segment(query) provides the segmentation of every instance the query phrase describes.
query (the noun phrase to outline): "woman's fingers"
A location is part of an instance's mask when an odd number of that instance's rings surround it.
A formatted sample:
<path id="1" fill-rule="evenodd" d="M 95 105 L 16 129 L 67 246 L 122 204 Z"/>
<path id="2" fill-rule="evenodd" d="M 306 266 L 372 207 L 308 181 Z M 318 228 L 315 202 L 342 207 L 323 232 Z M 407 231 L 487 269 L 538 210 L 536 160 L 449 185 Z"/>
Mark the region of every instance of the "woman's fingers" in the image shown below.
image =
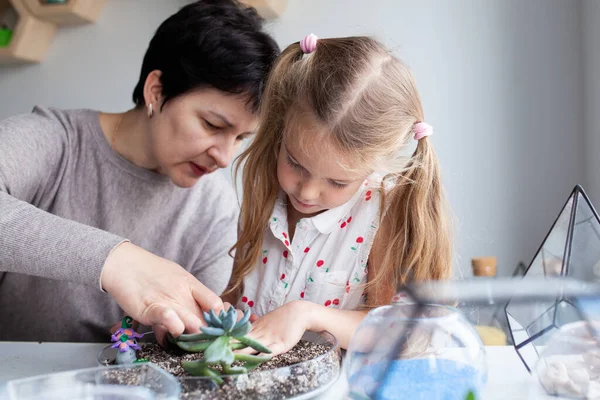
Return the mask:
<path id="1" fill-rule="evenodd" d="M 222 299 L 214 293 L 199 281 L 195 277 L 192 283 L 191 290 L 192 296 L 195 301 L 200 308 L 205 311 L 214 310 L 218 313 L 224 308 Z"/>
<path id="2" fill-rule="evenodd" d="M 185 324 L 175 311 L 171 308 L 156 304 L 148 308 L 146 315 L 146 317 L 152 326 L 161 325 L 165 327 L 167 331 L 171 333 L 174 336 L 180 336 L 185 330 Z"/>
<path id="3" fill-rule="evenodd" d="M 200 331 L 200 326 L 206 326 L 203 320 L 197 314 L 201 314 L 201 310 L 199 309 L 193 311 L 188 308 L 184 307 L 176 307 L 175 309 L 179 317 L 183 323 L 185 327 L 185 332 L 190 333 L 196 333 Z"/>
<path id="4" fill-rule="evenodd" d="M 145 325 L 162 325 L 174 336 L 178 336 L 187 331 L 191 333 L 197 332 L 204 323 L 201 312 L 213 309 L 218 312 L 223 309 L 223 304 L 221 299 L 192 275 L 176 263 L 157 256 L 141 248 L 130 243 L 123 243 L 114 249 L 106 260 L 102 274 L 102 286 L 117 302 L 128 315 Z"/>

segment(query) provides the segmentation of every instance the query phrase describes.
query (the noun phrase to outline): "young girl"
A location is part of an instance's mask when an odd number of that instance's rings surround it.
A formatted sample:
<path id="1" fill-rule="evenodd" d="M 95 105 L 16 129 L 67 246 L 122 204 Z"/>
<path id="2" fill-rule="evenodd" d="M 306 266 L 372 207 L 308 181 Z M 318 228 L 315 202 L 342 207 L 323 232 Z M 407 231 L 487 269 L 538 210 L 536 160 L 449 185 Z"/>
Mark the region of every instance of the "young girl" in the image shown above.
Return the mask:
<path id="1" fill-rule="evenodd" d="M 294 347 L 305 330 L 332 332 L 338 339 L 341 347 L 346 348 L 355 329 L 369 308 L 390 303 L 398 284 L 411 280 L 444 279 L 449 277 L 451 268 L 451 242 L 448 216 L 443 198 L 436 156 L 427 137 L 433 130 L 424 121 L 422 106 L 413 77 L 408 68 L 371 37 L 319 39 L 311 35 L 284 50 L 270 76 L 263 100 L 262 123 L 254 140 L 238 161 L 237 170 L 243 162 L 243 195 L 239 239 L 235 246 L 236 263 L 226 299 L 243 308 L 249 307 L 258 318 L 250 335 L 272 348 L 275 355 Z M 399 155 L 414 140 L 419 141 L 409 160 Z"/>

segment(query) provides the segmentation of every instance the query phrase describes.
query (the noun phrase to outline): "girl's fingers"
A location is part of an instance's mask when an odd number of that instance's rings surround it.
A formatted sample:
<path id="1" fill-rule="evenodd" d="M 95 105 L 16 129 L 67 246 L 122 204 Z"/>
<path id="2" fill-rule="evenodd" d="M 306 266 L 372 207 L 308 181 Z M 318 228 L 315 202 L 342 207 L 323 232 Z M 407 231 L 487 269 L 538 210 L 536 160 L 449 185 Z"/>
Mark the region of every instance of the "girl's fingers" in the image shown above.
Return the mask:
<path id="1" fill-rule="evenodd" d="M 235 350 L 234 353 L 247 354 L 256 354 L 259 352 L 250 347 L 246 347 L 246 348 L 238 350 Z"/>
<path id="2" fill-rule="evenodd" d="M 265 353 L 261 353 L 261 355 L 269 356 L 273 357 L 285 352 L 285 348 L 283 343 L 281 342 L 275 342 L 267 346 L 272 352 L 269 354 Z"/>

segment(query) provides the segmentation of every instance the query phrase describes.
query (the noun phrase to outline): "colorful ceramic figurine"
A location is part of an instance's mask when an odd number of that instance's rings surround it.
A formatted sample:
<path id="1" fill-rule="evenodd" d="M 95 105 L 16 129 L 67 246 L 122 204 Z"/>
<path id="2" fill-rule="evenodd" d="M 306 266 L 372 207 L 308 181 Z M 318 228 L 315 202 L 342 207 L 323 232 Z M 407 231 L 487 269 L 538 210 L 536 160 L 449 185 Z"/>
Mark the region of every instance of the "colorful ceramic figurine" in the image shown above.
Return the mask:
<path id="1" fill-rule="evenodd" d="M 115 343 L 110 347 L 115 348 L 119 348 L 115 360 L 117 364 L 129 364 L 141 362 L 146 362 L 145 358 L 138 361 L 136 351 L 141 348 L 137 343 L 136 339 L 140 338 L 144 335 L 133 331 L 132 325 L 133 319 L 127 316 L 122 319 L 121 329 L 120 327 L 111 337 L 111 341 Z"/>

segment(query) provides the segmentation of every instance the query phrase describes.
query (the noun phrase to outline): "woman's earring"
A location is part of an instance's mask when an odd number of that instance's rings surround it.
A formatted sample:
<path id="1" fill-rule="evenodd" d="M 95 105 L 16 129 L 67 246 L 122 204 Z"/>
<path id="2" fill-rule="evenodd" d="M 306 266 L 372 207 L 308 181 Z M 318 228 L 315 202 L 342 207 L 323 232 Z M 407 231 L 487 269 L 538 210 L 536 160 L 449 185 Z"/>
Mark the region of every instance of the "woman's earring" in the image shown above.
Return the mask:
<path id="1" fill-rule="evenodd" d="M 153 115 L 153 110 L 152 103 L 149 103 L 147 107 L 147 112 L 148 118 L 151 118 Z"/>

